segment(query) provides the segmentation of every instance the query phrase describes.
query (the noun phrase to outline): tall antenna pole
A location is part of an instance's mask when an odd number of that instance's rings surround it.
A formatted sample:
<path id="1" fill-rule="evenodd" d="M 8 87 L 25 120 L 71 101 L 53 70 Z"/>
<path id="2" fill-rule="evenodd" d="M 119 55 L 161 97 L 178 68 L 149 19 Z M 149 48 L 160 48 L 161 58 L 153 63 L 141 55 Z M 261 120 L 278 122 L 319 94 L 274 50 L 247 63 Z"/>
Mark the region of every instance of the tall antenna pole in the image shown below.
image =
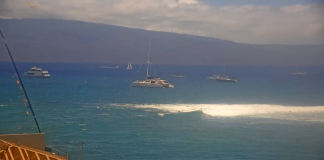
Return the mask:
<path id="1" fill-rule="evenodd" d="M 78 145 L 79 149 L 78 160 L 80 160 L 81 152 L 81 144 L 80 146 L 81 142 L 80 141 Z"/>
<path id="2" fill-rule="evenodd" d="M 82 146 L 81 151 L 81 160 L 83 160 L 83 143 L 85 142 L 81 142 L 82 145 L 81 148 Z"/>
<path id="3" fill-rule="evenodd" d="M 35 121 L 37 128 L 40 134 L 41 132 L 40 128 L 39 126 L 35 115 L 31 104 L 26 91 L 24 85 L 22 81 L 19 73 L 15 63 L 12 56 L 6 41 L 2 32 L 0 28 L 0 33 L 5 44 L 7 50 L 12 62 L 14 67 L 20 83 L 22 88 L 24 92 L 24 94 L 26 97 L 27 102 L 32 113 L 34 121 Z"/>
<path id="4" fill-rule="evenodd" d="M 150 52 L 150 37 L 149 40 L 149 46 L 148 50 L 147 63 L 147 77 L 149 77 L 149 66 L 150 62 L 149 58 Z"/>

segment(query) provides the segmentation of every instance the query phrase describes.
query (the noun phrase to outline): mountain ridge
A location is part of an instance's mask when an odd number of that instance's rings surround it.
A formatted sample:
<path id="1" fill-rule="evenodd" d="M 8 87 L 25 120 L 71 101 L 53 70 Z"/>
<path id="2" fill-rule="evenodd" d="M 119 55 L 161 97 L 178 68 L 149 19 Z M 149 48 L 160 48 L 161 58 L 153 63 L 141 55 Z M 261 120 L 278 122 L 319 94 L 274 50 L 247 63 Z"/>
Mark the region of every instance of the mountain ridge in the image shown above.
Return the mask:
<path id="1" fill-rule="evenodd" d="M 166 32 L 150 31 L 119 26 L 85 22 L 70 20 L 46 19 L 0 19 L 0 26 L 6 37 L 7 41 L 16 61 L 57 62 L 74 62 L 105 63 L 142 63 L 147 49 L 148 40 L 150 37 L 152 41 L 151 45 L 152 61 L 157 64 L 219 64 L 224 63 L 232 65 L 324 65 L 324 45 L 286 45 L 274 44 L 270 45 L 266 44 L 245 44 L 216 38 Z M 6 55 L 0 56 L 0 60 L 10 60 Z M 1 47 L 0 50 L 2 54 L 5 47 Z"/>

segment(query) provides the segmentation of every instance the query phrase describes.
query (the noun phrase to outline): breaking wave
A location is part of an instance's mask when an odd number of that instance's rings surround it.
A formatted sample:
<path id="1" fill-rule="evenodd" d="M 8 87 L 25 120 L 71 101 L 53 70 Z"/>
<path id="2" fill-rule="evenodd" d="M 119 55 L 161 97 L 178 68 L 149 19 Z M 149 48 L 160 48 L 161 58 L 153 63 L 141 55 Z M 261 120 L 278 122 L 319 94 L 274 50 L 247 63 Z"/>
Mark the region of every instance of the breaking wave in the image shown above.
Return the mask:
<path id="1" fill-rule="evenodd" d="M 292 120 L 315 121 L 319 121 L 324 122 L 324 106 L 285 106 L 281 105 L 261 104 L 141 104 L 143 105 L 135 104 L 112 104 L 118 106 L 133 107 L 137 108 L 150 109 L 155 109 L 170 113 L 189 112 L 201 111 L 203 113 L 209 116 L 216 117 L 249 117 L 264 118 L 283 119 Z"/>

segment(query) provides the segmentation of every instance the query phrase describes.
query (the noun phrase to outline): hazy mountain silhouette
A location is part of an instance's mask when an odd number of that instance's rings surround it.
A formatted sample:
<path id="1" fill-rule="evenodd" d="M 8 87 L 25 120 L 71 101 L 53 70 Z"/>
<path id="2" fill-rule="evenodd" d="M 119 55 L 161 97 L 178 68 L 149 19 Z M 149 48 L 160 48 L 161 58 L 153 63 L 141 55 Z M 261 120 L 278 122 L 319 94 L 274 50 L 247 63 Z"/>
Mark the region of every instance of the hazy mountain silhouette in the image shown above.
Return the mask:
<path id="1" fill-rule="evenodd" d="M 87 62 L 110 63 L 142 63 L 147 49 L 148 40 L 151 36 L 151 60 L 157 64 L 217 64 L 221 63 L 232 64 L 255 65 L 319 65 L 324 64 L 324 45 L 265 45 L 243 44 L 214 38 L 172 33 L 141 30 L 110 25 L 90 23 L 77 21 L 47 19 L 0 19 L 0 26 L 7 40 L 9 46 L 15 59 L 19 61 L 56 62 Z M 1 41 L 0 48 L 0 60 L 10 60 L 4 48 L 4 44 Z"/>

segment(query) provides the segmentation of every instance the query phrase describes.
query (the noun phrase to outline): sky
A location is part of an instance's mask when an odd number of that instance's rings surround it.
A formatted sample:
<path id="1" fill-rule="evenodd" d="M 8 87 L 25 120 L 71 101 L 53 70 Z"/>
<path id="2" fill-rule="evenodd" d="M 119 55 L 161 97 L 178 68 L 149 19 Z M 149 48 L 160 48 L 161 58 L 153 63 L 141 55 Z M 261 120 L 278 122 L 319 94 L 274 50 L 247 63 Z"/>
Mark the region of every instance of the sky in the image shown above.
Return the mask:
<path id="1" fill-rule="evenodd" d="M 0 18 L 4 19 L 39 18 L 51 18 L 82 21 L 115 25 L 133 28 L 138 28 L 147 30 L 162 31 L 213 37 L 242 43 L 259 44 L 324 44 L 324 0 L 30 0 L 29 2 L 25 0 L 0 0 Z M 30 7 L 30 3 L 34 3 L 36 7 Z"/>

